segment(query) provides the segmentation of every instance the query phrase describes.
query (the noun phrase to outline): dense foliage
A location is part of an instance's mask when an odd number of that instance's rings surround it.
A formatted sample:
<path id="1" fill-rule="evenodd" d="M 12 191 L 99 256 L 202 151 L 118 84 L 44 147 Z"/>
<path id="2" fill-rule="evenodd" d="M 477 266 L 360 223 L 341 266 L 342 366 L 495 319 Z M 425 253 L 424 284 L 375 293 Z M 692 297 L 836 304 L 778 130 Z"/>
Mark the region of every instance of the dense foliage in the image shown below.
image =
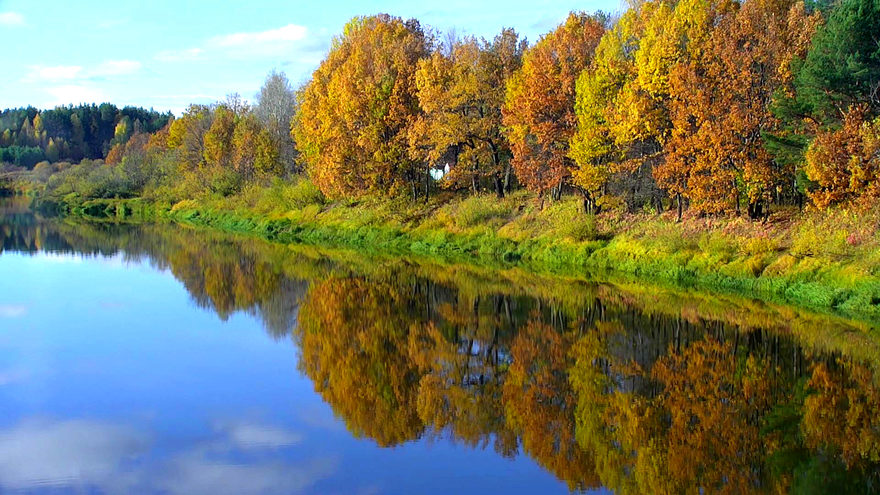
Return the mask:
<path id="1" fill-rule="evenodd" d="M 880 1 L 840 0 L 830 5 L 794 0 L 642 0 L 618 17 L 575 12 L 531 46 L 508 28 L 490 40 L 437 35 L 417 22 L 384 14 L 354 18 L 334 40 L 328 54 L 308 82 L 295 93 L 283 73 L 270 73 L 252 108 L 237 96 L 210 106 L 194 105 L 178 118 L 145 110 L 110 105 L 9 110 L 0 114 L 0 161 L 39 169 L 35 175 L 53 196 L 77 195 L 83 198 L 143 196 L 173 203 L 206 195 L 227 196 L 282 180 L 301 182 L 304 174 L 328 198 L 349 201 L 371 196 L 428 200 L 431 191 L 494 191 L 500 199 L 521 185 L 543 204 L 546 196 L 557 202 L 564 193 L 579 195 L 586 213 L 678 210 L 679 220 L 687 208 L 699 215 L 747 214 L 752 219 L 767 218 L 772 208 L 809 201 L 821 210 L 837 204 L 866 208 L 880 195 L 880 72 Z"/>
<path id="2" fill-rule="evenodd" d="M 113 146 L 124 143 L 134 134 L 155 132 L 165 126 L 172 117 L 170 113 L 164 113 L 132 107 L 119 108 L 109 103 L 58 107 L 50 110 L 39 110 L 32 107 L 0 111 L 0 160 L 31 168 L 37 163 L 44 160 L 51 162 L 66 161 L 78 162 L 83 159 L 104 159 Z"/>

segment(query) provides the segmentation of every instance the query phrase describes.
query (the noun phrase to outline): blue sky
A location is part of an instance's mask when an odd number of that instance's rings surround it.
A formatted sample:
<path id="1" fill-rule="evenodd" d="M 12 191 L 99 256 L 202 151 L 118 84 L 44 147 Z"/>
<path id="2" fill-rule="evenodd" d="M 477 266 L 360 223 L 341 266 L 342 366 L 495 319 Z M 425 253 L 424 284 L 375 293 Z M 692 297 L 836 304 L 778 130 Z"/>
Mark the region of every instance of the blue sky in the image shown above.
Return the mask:
<path id="1" fill-rule="evenodd" d="M 490 37 L 506 26 L 513 27 L 533 41 L 559 23 L 570 10 L 620 10 L 619 0 L 533 0 L 357 1 L 353 0 L 220 2 L 203 0 L 185 2 L 165 0 L 126 2 L 0 0 L 0 41 L 3 47 L 3 68 L 0 72 L 0 108 L 32 105 L 46 109 L 61 104 L 108 101 L 120 106 L 135 105 L 179 112 L 191 103 L 210 103 L 236 91 L 250 101 L 270 69 L 283 70 L 295 85 L 305 81 L 326 53 L 330 40 L 352 16 L 382 12 L 419 19 L 423 25 L 444 31 L 454 27 L 458 33 Z"/>

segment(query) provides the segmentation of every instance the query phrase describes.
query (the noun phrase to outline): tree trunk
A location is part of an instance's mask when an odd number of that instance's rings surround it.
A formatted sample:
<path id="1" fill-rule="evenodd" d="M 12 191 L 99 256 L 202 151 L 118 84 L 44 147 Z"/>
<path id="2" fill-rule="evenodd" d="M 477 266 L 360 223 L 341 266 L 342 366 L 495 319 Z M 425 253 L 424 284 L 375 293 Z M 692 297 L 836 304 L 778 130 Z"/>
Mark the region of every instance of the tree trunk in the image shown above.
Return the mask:
<path id="1" fill-rule="evenodd" d="M 581 193 L 583 197 L 582 204 L 583 210 L 585 214 L 590 215 L 595 215 L 600 214 L 601 208 L 591 194 L 587 191 L 581 189 Z"/>
<path id="2" fill-rule="evenodd" d="M 678 210 L 677 221 L 681 223 L 683 212 L 683 203 L 682 196 L 679 192 L 679 194 L 677 194 L 677 202 Z"/>
<path id="3" fill-rule="evenodd" d="M 496 193 L 498 199 L 503 199 L 505 195 L 504 186 L 503 180 L 500 175 L 496 173 L 494 177 L 494 181 Z"/>
<path id="4" fill-rule="evenodd" d="M 424 193 L 424 198 L 426 204 L 429 199 L 431 176 L 430 172 L 431 168 L 430 166 L 426 166 L 425 171 L 425 179 L 424 186 L 425 184 Z"/>
<path id="5" fill-rule="evenodd" d="M 593 214 L 594 203 L 590 197 L 588 193 L 584 193 L 584 196 L 582 201 L 584 214 L 591 215 Z"/>
<path id="6" fill-rule="evenodd" d="M 411 180 L 411 188 L 413 197 L 413 201 L 417 201 L 418 199 L 418 187 L 417 180 Z"/>
<path id="7" fill-rule="evenodd" d="M 754 221 L 759 219 L 763 217 L 763 204 L 762 200 L 757 200 L 753 202 L 749 202 L 747 209 L 749 218 Z"/>

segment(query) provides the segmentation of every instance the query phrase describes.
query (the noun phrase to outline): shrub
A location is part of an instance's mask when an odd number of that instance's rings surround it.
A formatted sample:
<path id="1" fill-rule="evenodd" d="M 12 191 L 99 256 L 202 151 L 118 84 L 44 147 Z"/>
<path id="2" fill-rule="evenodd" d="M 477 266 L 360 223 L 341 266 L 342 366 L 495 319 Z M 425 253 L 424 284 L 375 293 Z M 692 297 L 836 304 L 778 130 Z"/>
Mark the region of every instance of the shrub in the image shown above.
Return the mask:
<path id="1" fill-rule="evenodd" d="M 451 215 L 456 225 L 460 228 L 467 228 L 481 224 L 487 223 L 494 219 L 500 219 L 508 217 L 510 213 L 509 209 L 505 205 L 498 202 L 494 197 L 488 196 L 471 196 L 459 203 L 454 209 Z"/>
<path id="2" fill-rule="evenodd" d="M 301 209 L 311 205 L 323 205 L 326 201 L 326 199 L 319 189 L 308 178 L 301 178 L 292 184 L 283 187 L 283 202 L 291 208 Z"/>
<path id="3" fill-rule="evenodd" d="M 760 255 L 777 251 L 779 247 L 777 242 L 766 235 L 761 235 L 747 239 L 742 248 L 745 254 L 750 255 Z"/>
<path id="4" fill-rule="evenodd" d="M 579 218 L 572 221 L 563 226 L 560 233 L 565 237 L 575 242 L 582 242 L 594 240 L 598 237 L 598 232 L 595 217 L 591 215 L 581 215 Z"/>

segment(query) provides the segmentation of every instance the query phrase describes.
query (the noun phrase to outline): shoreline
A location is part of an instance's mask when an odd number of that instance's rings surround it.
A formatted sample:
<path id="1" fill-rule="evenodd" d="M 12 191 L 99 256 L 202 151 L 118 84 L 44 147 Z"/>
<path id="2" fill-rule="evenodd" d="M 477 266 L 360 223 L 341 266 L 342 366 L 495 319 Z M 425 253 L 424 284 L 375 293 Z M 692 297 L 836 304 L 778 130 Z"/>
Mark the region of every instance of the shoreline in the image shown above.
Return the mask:
<path id="1" fill-rule="evenodd" d="M 250 211 L 218 209 L 192 201 L 184 201 L 172 206 L 136 199 L 91 200 L 78 204 L 37 200 L 34 207 L 54 214 L 74 216 L 93 221 L 170 221 L 181 224 L 258 237 L 273 242 L 366 250 L 387 255 L 408 254 L 499 269 L 521 267 L 534 272 L 584 277 L 608 276 L 675 288 L 724 293 L 794 306 L 871 323 L 880 322 L 880 278 L 867 274 L 853 273 L 846 261 L 823 267 L 819 260 L 799 260 L 787 252 L 775 253 L 775 259 L 758 275 L 738 272 L 732 268 L 742 269 L 743 258 L 720 262 L 716 253 L 705 250 L 665 251 L 652 243 L 620 236 L 579 242 L 549 241 L 540 238 L 518 241 L 490 232 L 469 235 L 434 229 L 373 225 L 353 226 L 325 221 L 314 215 L 310 221 L 294 215 L 264 215 Z M 782 261 L 790 265 L 787 270 L 771 270 Z"/>

